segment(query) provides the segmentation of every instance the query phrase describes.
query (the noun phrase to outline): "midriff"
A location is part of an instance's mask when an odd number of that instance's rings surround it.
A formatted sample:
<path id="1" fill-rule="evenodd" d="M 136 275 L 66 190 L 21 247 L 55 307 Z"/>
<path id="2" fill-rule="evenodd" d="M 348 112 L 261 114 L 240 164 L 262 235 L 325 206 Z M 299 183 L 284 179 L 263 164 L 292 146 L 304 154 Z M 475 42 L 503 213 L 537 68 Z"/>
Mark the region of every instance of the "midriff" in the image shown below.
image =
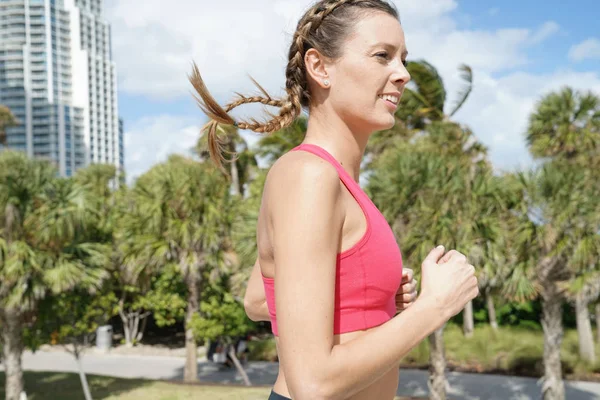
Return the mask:
<path id="1" fill-rule="evenodd" d="M 396 394 L 399 382 L 399 368 L 393 368 L 380 379 L 347 399 L 352 400 L 371 400 L 375 399 L 382 400 L 393 400 Z M 284 372 L 280 362 L 277 378 L 273 388 L 275 392 L 287 397 L 291 398 L 287 385 Z M 363 335 L 374 328 L 365 330 L 345 333 L 334 336 L 334 344 L 337 345 L 347 343 Z M 278 355 L 279 353 L 279 338 L 275 336 L 275 341 L 277 345 Z"/>

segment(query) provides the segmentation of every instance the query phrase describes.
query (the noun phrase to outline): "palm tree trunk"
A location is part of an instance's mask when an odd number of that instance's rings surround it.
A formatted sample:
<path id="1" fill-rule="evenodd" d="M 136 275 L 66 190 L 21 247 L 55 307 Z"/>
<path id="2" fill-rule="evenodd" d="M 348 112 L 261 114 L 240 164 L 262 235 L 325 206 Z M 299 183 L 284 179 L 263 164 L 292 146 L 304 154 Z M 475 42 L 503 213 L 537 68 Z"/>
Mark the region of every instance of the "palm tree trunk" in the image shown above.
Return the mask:
<path id="1" fill-rule="evenodd" d="M 142 323 L 141 321 L 141 326 L 137 335 L 135 339 L 136 343 L 140 343 L 142 340 L 147 324 L 148 317 L 150 316 L 151 312 L 145 312 L 141 317 Z"/>
<path id="2" fill-rule="evenodd" d="M 473 336 L 474 330 L 473 302 L 469 301 L 466 305 L 463 312 L 463 332 L 465 337 L 469 338 Z"/>
<path id="3" fill-rule="evenodd" d="M 580 356 L 585 360 L 593 364 L 595 363 L 595 352 L 593 336 L 587 300 L 583 294 L 578 294 L 576 298 L 576 319 L 579 344 L 579 348 Z"/>
<path id="4" fill-rule="evenodd" d="M 5 377 L 6 381 L 5 388 L 5 400 L 19 400 L 21 393 L 24 389 L 22 366 L 22 359 L 23 343 L 21 333 L 21 314 L 14 309 L 2 311 L 2 331 Z"/>
<path id="5" fill-rule="evenodd" d="M 236 355 L 236 350 L 234 345 L 230 345 L 229 348 L 229 355 L 233 361 L 233 362 L 236 367 L 236 368 L 242 377 L 246 386 L 251 386 L 251 383 L 248 376 Z"/>
<path id="6" fill-rule="evenodd" d="M 597 337 L 597 341 L 600 345 L 600 302 L 598 303 L 597 303 L 595 308 L 596 314 L 596 321 Z"/>
<path id="7" fill-rule="evenodd" d="M 544 334 L 544 367 L 545 371 L 542 392 L 544 400 L 565 400 L 565 392 L 561 366 L 560 351 L 563 336 L 562 313 L 562 300 L 557 289 L 554 287 L 545 291 L 542 301 L 542 306 L 543 312 L 542 319 L 542 323 Z"/>
<path id="8" fill-rule="evenodd" d="M 184 370 L 184 382 L 196 382 L 198 379 L 197 352 L 197 345 L 190 323 L 193 316 L 199 309 L 199 280 L 196 275 L 199 273 L 190 272 L 187 281 L 188 296 L 187 303 L 185 330 L 186 352 L 186 360 Z"/>
<path id="9" fill-rule="evenodd" d="M 237 162 L 233 160 L 230 164 L 230 173 L 232 181 L 231 184 L 231 193 L 234 195 L 241 195 L 239 177 L 239 172 L 237 166 Z M 235 151 L 235 143 L 233 139 L 230 140 L 229 151 L 233 154 Z"/>
<path id="10" fill-rule="evenodd" d="M 126 310 L 124 305 L 125 299 L 125 291 L 124 293 L 120 300 L 119 299 L 118 312 L 121 319 L 124 331 L 125 341 L 126 347 L 133 347 L 133 343 L 134 337 L 132 334 L 132 314 Z"/>
<path id="11" fill-rule="evenodd" d="M 489 318 L 490 324 L 493 330 L 497 331 L 498 330 L 498 326 L 493 297 L 489 290 L 488 290 L 485 295 L 486 299 L 486 304 Z"/>
<path id="12" fill-rule="evenodd" d="M 78 344 L 74 343 L 74 354 L 77 364 L 81 383 L 84 394 L 85 400 L 93 400 L 91 394 L 86 376 L 81 363 L 80 353 L 78 348 Z"/>
<path id="13" fill-rule="evenodd" d="M 430 396 L 429 397 L 430 400 L 446 400 L 446 390 L 447 382 L 445 376 L 446 363 L 444 350 L 443 331 L 444 327 L 443 326 L 428 336 L 430 353 L 429 379 L 428 384 Z"/>

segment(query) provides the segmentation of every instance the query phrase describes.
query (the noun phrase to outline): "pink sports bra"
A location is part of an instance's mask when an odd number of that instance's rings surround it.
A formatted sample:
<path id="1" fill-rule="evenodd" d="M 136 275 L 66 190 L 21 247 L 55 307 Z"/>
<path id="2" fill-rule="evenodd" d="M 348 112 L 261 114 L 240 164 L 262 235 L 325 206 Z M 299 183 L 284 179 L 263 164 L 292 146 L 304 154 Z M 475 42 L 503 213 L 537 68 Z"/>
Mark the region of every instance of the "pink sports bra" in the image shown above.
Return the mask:
<path id="1" fill-rule="evenodd" d="M 301 144 L 290 151 L 304 150 L 314 154 L 327 161 L 335 167 L 343 183 L 359 204 L 366 218 L 367 228 L 363 237 L 353 246 L 337 255 L 334 318 L 334 334 L 363 330 L 382 324 L 392 318 L 396 314 L 395 296 L 401 282 L 402 272 L 402 256 L 394 235 L 385 218 L 354 179 L 350 176 L 333 156 L 321 147 L 311 144 Z M 262 275 L 273 335 L 278 336 L 275 302 L 274 279 Z"/>

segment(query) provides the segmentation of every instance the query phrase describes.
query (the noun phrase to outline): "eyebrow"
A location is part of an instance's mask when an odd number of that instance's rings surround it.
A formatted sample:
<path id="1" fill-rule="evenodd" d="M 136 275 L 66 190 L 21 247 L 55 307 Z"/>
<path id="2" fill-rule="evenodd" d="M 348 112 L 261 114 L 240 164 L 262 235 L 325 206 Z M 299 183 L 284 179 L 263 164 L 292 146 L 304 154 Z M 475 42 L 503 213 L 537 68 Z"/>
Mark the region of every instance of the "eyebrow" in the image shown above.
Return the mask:
<path id="1" fill-rule="evenodd" d="M 370 51 L 376 48 L 376 47 L 380 47 L 380 46 L 388 48 L 397 49 L 397 47 L 389 43 L 385 42 L 379 42 L 369 47 L 371 48 L 369 48 Z M 404 59 L 405 58 L 408 56 L 408 52 L 405 48 L 401 55 Z"/>

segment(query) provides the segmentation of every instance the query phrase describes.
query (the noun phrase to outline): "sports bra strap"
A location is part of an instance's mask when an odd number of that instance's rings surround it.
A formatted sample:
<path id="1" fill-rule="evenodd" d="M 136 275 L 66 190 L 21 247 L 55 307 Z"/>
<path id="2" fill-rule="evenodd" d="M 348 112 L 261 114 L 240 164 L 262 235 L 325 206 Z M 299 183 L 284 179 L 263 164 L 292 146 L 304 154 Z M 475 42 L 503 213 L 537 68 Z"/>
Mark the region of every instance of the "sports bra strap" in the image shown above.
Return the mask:
<path id="1" fill-rule="evenodd" d="M 313 144 L 303 143 L 291 150 L 295 151 L 303 150 L 314 154 L 327 161 L 335 167 L 341 180 L 343 181 L 350 191 L 350 187 L 354 189 L 358 188 L 359 192 L 363 192 L 358 184 L 349 174 L 337 160 L 327 151 L 321 147 Z M 351 192 L 355 193 L 352 189 Z"/>

